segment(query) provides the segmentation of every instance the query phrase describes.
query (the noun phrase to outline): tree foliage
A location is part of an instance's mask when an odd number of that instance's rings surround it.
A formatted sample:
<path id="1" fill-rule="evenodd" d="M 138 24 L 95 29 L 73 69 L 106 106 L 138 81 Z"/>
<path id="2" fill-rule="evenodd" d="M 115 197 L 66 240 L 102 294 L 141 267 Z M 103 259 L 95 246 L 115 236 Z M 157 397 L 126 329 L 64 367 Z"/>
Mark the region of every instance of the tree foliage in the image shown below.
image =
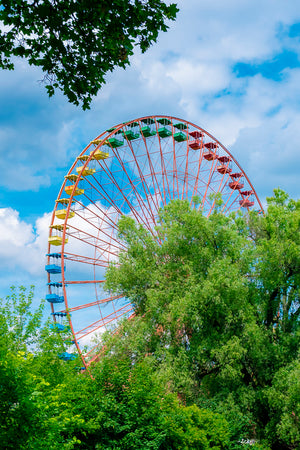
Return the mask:
<path id="1" fill-rule="evenodd" d="M 125 68 L 129 63 L 129 58 L 133 53 L 136 45 L 144 52 L 157 40 L 159 32 L 168 30 L 167 20 L 174 20 L 178 11 L 175 4 L 166 5 L 162 0 L 103 0 L 99 1 L 81 0 L 72 1 L 66 0 L 17 0 L 0 0 L 0 68 L 10 70 L 14 68 L 13 56 L 26 58 L 30 64 L 41 68 L 45 75 L 44 80 L 49 96 L 53 95 L 56 89 L 60 89 L 67 97 L 70 102 L 76 105 L 82 104 L 83 109 L 89 108 L 92 99 L 105 82 L 105 75 L 117 67 Z"/>
<path id="2" fill-rule="evenodd" d="M 129 249 L 121 255 L 120 265 L 111 266 L 107 274 L 107 288 L 127 296 L 133 302 L 137 317 L 124 327 L 123 338 L 117 341 L 113 351 L 129 353 L 136 362 L 151 354 L 158 363 L 158 372 L 165 373 L 174 391 L 178 392 L 187 404 L 197 404 L 225 414 L 237 443 L 249 439 L 259 440 L 275 449 L 298 449 L 299 394 L 292 400 L 298 385 L 287 389 L 286 375 L 293 381 L 299 364 L 300 233 L 300 203 L 290 199 L 283 191 L 275 190 L 274 197 L 268 199 L 268 210 L 264 216 L 254 212 L 247 216 L 231 214 L 228 218 L 216 211 L 207 219 L 196 207 L 191 208 L 187 201 L 173 201 L 161 211 L 156 238 L 128 217 L 123 217 L 119 223 L 120 236 Z M 282 392 L 281 400 L 272 402 L 276 392 Z"/>
<path id="3" fill-rule="evenodd" d="M 107 274 L 107 288 L 120 292 L 132 299 L 136 314 L 134 319 L 122 323 L 117 334 L 103 336 L 102 358 L 91 368 L 93 379 L 86 373 L 78 372 L 79 360 L 65 362 L 58 358 L 68 337 L 68 332 L 53 332 L 47 323 L 42 327 L 43 306 L 32 312 L 33 290 L 15 289 L 0 304 L 0 440 L 3 448 L 31 450 L 54 449 L 93 449 L 130 450 L 134 449 L 295 450 L 300 446 L 299 423 L 300 408 L 299 361 L 299 250 L 300 204 L 293 200 L 278 189 L 270 200 L 265 216 L 256 214 L 223 216 L 216 211 L 207 219 L 197 209 L 197 201 L 192 208 L 184 201 L 171 202 L 161 213 L 156 239 L 128 217 L 123 217 L 119 226 L 121 237 L 127 245 L 127 251 L 120 256 L 120 265 L 111 266 Z"/>
<path id="4" fill-rule="evenodd" d="M 25 448 L 42 448 L 29 445 L 34 436 L 42 437 L 41 433 L 43 425 L 41 418 L 39 401 L 41 391 L 47 398 L 48 387 L 55 385 L 60 378 L 67 376 L 68 368 L 63 366 L 57 355 L 62 351 L 62 341 L 58 336 L 50 331 L 48 326 L 41 327 L 43 308 L 43 301 L 35 312 L 32 311 L 33 287 L 27 292 L 25 286 L 18 289 L 13 287 L 11 293 L 4 299 L 0 299 L 0 436 L 1 446 L 6 449 Z M 45 439 L 43 448 L 47 447 Z"/>
<path id="5" fill-rule="evenodd" d="M 89 449 L 121 450 L 160 449 L 174 448 L 181 449 L 219 450 L 228 448 L 230 430 L 226 419 L 220 414 L 194 406 L 186 406 L 180 402 L 176 393 L 166 386 L 164 378 L 156 376 L 155 369 L 156 362 L 153 357 L 146 358 L 133 366 L 131 356 L 124 354 L 120 357 L 109 352 L 108 347 L 106 356 L 93 368 L 93 378 L 75 369 L 80 361 L 61 361 L 57 356 L 62 350 L 63 341 L 67 336 L 52 332 L 48 325 L 41 327 L 42 306 L 34 313 L 31 308 L 33 291 L 26 292 L 25 288 L 12 290 L 12 294 L 0 302 L 0 437 L 2 448 L 8 449 L 41 450 L 47 448 L 54 450 Z"/>

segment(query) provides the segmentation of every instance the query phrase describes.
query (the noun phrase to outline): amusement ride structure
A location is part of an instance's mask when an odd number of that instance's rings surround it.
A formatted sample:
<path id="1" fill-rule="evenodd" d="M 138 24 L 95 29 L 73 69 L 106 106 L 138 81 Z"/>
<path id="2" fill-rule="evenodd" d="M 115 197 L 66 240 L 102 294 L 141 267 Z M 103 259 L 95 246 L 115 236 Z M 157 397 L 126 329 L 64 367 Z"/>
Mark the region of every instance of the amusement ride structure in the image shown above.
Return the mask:
<path id="1" fill-rule="evenodd" d="M 232 211 L 255 209 L 262 211 L 262 205 L 249 179 L 236 160 L 224 146 L 204 129 L 187 121 L 168 116 L 148 116 L 117 125 L 105 131 L 89 143 L 75 160 L 63 182 L 57 198 L 50 225 L 46 270 L 48 274 L 48 293 L 45 297 L 50 304 L 55 328 L 59 331 L 65 329 L 67 320 L 73 336 L 72 347 L 59 356 L 64 360 L 72 359 L 77 349 L 85 368 L 99 357 L 99 337 L 104 330 L 115 332 L 120 318 L 134 316 L 133 307 L 128 299 L 120 295 L 113 295 L 103 290 L 106 268 L 113 262 L 117 262 L 119 252 L 125 249 L 123 242 L 118 238 L 118 220 L 123 214 L 132 217 L 155 235 L 154 227 L 156 223 L 159 209 L 173 199 L 187 199 L 192 203 L 194 197 L 198 196 L 201 202 L 199 207 L 207 217 L 213 211 L 218 192 L 222 197 L 221 211 L 226 214 Z"/>

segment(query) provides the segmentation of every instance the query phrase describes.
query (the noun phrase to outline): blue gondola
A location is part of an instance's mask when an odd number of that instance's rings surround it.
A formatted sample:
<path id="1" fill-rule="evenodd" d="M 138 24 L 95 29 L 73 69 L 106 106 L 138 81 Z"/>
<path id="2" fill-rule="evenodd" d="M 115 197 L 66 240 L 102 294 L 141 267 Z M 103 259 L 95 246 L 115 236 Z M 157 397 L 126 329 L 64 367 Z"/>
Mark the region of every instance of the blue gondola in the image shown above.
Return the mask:
<path id="1" fill-rule="evenodd" d="M 55 264 L 47 264 L 46 266 L 45 264 L 45 269 L 48 273 L 53 274 L 57 274 L 61 273 L 61 267 Z"/>
<path id="2" fill-rule="evenodd" d="M 64 302 L 64 297 L 62 294 L 62 283 L 60 282 L 51 282 L 46 284 L 52 288 L 50 293 L 46 295 L 46 300 L 51 303 L 60 303 Z"/>
<path id="3" fill-rule="evenodd" d="M 49 257 L 49 264 L 46 264 L 45 266 L 45 270 L 49 273 L 53 274 L 57 274 L 61 273 L 61 265 L 58 264 L 58 262 L 60 262 L 61 257 L 61 253 L 50 253 L 45 255 L 48 257 Z"/>
<path id="4" fill-rule="evenodd" d="M 52 294 L 47 294 L 46 296 L 46 300 L 51 303 L 63 303 L 64 301 L 64 297 L 54 293 L 50 293 Z"/>

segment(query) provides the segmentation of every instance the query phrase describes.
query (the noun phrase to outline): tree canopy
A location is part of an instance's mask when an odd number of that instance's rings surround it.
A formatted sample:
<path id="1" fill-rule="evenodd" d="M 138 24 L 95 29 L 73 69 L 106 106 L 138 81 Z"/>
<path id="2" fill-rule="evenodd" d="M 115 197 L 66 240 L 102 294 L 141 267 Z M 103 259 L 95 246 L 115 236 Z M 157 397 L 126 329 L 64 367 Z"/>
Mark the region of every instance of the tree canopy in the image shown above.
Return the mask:
<path id="1" fill-rule="evenodd" d="M 197 208 L 197 202 L 191 207 L 187 201 L 171 201 L 161 212 L 156 238 L 129 217 L 123 217 L 119 224 L 120 235 L 128 249 L 120 255 L 119 265 L 112 265 L 107 272 L 106 288 L 124 294 L 132 300 L 136 313 L 133 319 L 122 322 L 116 333 L 104 335 L 101 341 L 101 359 L 90 368 L 92 379 L 87 372 L 81 373 L 79 358 L 67 362 L 57 358 L 70 338 L 67 326 L 63 331 L 49 329 L 49 322 L 42 326 L 42 305 L 34 313 L 31 307 L 33 292 L 14 288 L 11 294 L 0 302 L 0 439 L 3 447 L 9 449 L 93 449 L 130 450 L 134 449 L 267 450 L 297 450 L 300 445 L 299 419 L 300 415 L 299 304 L 300 282 L 299 272 L 300 256 L 300 202 L 291 199 L 282 191 L 276 190 L 268 202 L 266 214 L 251 213 L 247 215 L 235 214 L 225 217 L 216 210 L 206 219 Z"/>
<path id="2" fill-rule="evenodd" d="M 153 450 L 173 448 L 180 449 L 220 450 L 227 447 L 230 440 L 229 424 L 222 415 L 193 405 L 187 406 L 181 403 L 176 393 L 165 385 L 165 379 L 155 374 L 155 362 L 151 356 L 133 365 L 130 356 L 125 354 L 121 357 L 107 354 L 92 369 L 93 380 L 87 373 L 80 373 L 80 359 L 66 362 L 58 358 L 65 342 L 69 337 L 67 332 L 52 332 L 49 323 L 41 327 L 42 305 L 36 312 L 32 312 L 33 289 L 27 293 L 25 287 L 19 289 L 13 288 L 12 293 L 0 302 L 0 434 L 1 446 L 6 449 L 41 450 L 45 449 L 60 450 L 82 449 L 129 450 L 149 449 Z"/>
<path id="3" fill-rule="evenodd" d="M 14 66 L 13 57 L 26 58 L 30 64 L 41 68 L 45 75 L 43 81 L 50 97 L 59 88 L 72 104 L 82 104 L 83 109 L 89 108 L 92 99 L 105 82 L 105 75 L 117 67 L 125 68 L 129 63 L 129 58 L 134 52 L 134 46 L 139 47 L 143 53 L 157 40 L 160 31 L 167 31 L 167 20 L 175 20 L 178 9 L 175 4 L 168 5 L 160 0 L 103 0 L 99 1 L 81 0 L 72 1 L 66 0 L 37 0 L 33 1 L 23 0 L 0 0 L 0 68 L 12 70 Z"/>
<path id="4" fill-rule="evenodd" d="M 232 424 L 237 441 L 247 438 L 261 441 L 275 449 L 291 449 L 300 446 L 299 421 L 299 382 L 294 383 L 299 372 L 300 256 L 300 203 L 290 199 L 282 190 L 274 190 L 274 197 L 268 199 L 268 210 L 264 216 L 255 212 L 245 215 L 233 214 L 227 217 L 215 211 L 208 219 L 195 208 L 191 208 L 187 201 L 173 201 L 161 211 L 156 239 L 147 231 L 128 217 L 123 217 L 119 224 L 120 235 L 129 249 L 120 256 L 120 265 L 111 266 L 107 273 L 107 288 L 127 296 L 134 304 L 137 318 L 124 326 L 124 338 L 116 340 L 115 352 L 130 352 L 133 359 L 137 361 L 151 354 L 157 362 L 158 373 L 166 371 L 173 388 L 187 404 L 195 403 L 199 406 L 207 406 L 214 411 L 223 413 Z"/>

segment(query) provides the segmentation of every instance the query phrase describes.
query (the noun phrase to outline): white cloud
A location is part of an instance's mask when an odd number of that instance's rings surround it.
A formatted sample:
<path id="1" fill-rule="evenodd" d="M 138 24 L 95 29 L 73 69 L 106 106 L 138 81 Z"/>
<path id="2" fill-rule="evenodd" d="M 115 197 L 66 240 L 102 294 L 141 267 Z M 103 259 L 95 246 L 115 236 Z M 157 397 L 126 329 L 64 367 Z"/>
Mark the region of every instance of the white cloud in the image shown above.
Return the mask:
<path id="1" fill-rule="evenodd" d="M 0 208 L 0 268 L 1 272 L 8 270 L 18 272 L 22 271 L 25 275 L 40 276 L 44 273 L 43 259 L 47 249 L 47 238 L 50 220 L 50 214 L 46 214 L 37 220 L 35 229 L 32 225 L 21 220 L 17 211 L 10 208 Z"/>
<path id="2" fill-rule="evenodd" d="M 2 255 L 9 252 L 8 250 L 11 244 L 16 248 L 23 246 L 24 244 L 32 242 L 33 238 L 33 233 L 32 226 L 20 221 L 18 212 L 13 210 L 9 208 L 4 208 L 0 210 L 0 229 L 1 251 Z M 7 242 L 7 246 L 3 245 Z"/>
<path id="3" fill-rule="evenodd" d="M 192 96 L 210 93 L 225 89 L 229 82 L 229 73 L 227 68 L 218 64 L 212 65 L 208 63 L 202 63 L 198 61 L 193 61 L 181 58 L 183 59 L 177 60 L 175 64 L 171 64 L 166 70 L 166 75 L 181 87 L 181 92 L 185 95 Z"/>
<path id="4" fill-rule="evenodd" d="M 15 72 L 2 72 L 0 90 L 1 103 L 6 106 L 0 114 L 0 165 L 2 186 L 11 190 L 37 190 L 41 187 L 59 188 L 68 167 L 88 142 L 104 130 L 115 124 L 149 114 L 169 114 L 189 120 L 203 127 L 230 148 L 247 172 L 251 172 L 255 164 L 247 165 L 254 160 L 259 141 L 266 142 L 256 159 L 264 173 L 272 170 L 269 162 L 277 147 L 278 139 L 284 135 L 289 140 L 288 131 L 293 132 L 293 139 L 299 139 L 299 133 L 294 125 L 299 109 L 300 74 L 298 69 L 286 69 L 284 80 L 276 82 L 259 75 L 239 79 L 232 69 L 237 62 L 258 63 L 269 61 L 283 50 L 297 48 L 298 40 L 288 37 L 286 32 L 290 25 L 300 20 L 300 13 L 297 2 L 283 2 L 279 0 L 238 0 L 218 1 L 178 0 L 180 10 L 176 22 L 170 22 L 170 31 L 159 35 L 158 43 L 154 45 L 144 54 L 137 53 L 132 59 L 132 65 L 126 71 L 119 69 L 107 76 L 107 82 L 93 103 L 91 111 L 84 112 L 67 103 L 66 99 L 60 94 L 49 100 L 43 87 L 36 81 L 43 77 L 38 70 L 27 65 L 26 61 L 17 61 Z M 289 186 L 290 167 L 285 165 L 280 175 L 283 186 Z M 289 144 L 285 150 L 287 162 L 298 160 L 294 151 Z M 267 176 L 263 193 L 271 193 L 273 177 Z M 252 159 L 244 156 L 252 154 Z"/>

